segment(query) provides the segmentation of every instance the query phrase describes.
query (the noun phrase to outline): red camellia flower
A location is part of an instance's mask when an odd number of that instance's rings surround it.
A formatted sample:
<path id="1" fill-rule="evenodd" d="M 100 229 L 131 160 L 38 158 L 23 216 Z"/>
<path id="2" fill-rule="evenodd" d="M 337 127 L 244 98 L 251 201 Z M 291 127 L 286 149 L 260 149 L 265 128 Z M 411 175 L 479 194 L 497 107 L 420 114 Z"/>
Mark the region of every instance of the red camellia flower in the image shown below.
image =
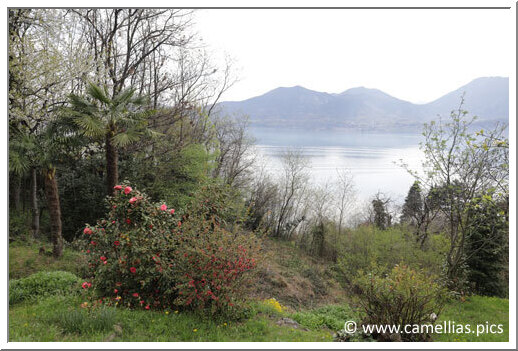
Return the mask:
<path id="1" fill-rule="evenodd" d="M 100 259 L 101 261 L 105 261 L 106 259 L 106 257 L 105 256 L 101 256 Z"/>
<path id="2" fill-rule="evenodd" d="M 126 188 L 125 186 L 124 192 L 126 195 L 130 193 L 132 190 L 132 188 L 128 186 Z"/>
<path id="3" fill-rule="evenodd" d="M 136 273 L 136 268 L 134 267 L 130 267 L 130 272 L 132 273 Z"/>
<path id="4" fill-rule="evenodd" d="M 122 188 L 122 186 L 121 185 L 118 185 L 114 186 L 114 189 L 117 190 L 121 190 Z"/>
<path id="5" fill-rule="evenodd" d="M 94 245 L 95 247 L 96 243 L 95 241 L 91 241 L 91 245 Z"/>
<path id="6" fill-rule="evenodd" d="M 114 245 L 117 246 L 121 245 L 120 244 L 120 241 L 116 240 L 118 241 L 114 241 Z"/>
<path id="7" fill-rule="evenodd" d="M 114 289 L 114 293 L 117 294 L 118 293 L 118 289 Z"/>
<path id="8" fill-rule="evenodd" d="M 132 295 L 133 297 L 137 297 L 140 295 L 137 293 L 133 293 Z"/>
<path id="9" fill-rule="evenodd" d="M 92 230 L 90 228 L 86 227 L 84 230 L 84 234 L 88 235 L 92 234 Z"/>
<path id="10" fill-rule="evenodd" d="M 167 210 L 167 205 L 165 204 L 163 204 L 160 206 L 160 210 L 165 211 Z"/>
<path id="11" fill-rule="evenodd" d="M 144 300 L 140 300 L 139 302 L 142 306 L 145 302 Z"/>
<path id="12" fill-rule="evenodd" d="M 131 223 L 131 220 L 130 219 L 126 219 L 126 223 L 129 224 Z"/>
<path id="13" fill-rule="evenodd" d="M 147 304 L 145 307 L 146 310 L 149 310 L 150 308 L 149 304 L 148 306 Z"/>
<path id="14" fill-rule="evenodd" d="M 82 288 L 85 289 L 89 288 L 91 287 L 91 283 L 87 282 L 83 282 L 82 284 Z"/>
<path id="15" fill-rule="evenodd" d="M 129 201 L 130 204 L 132 204 L 136 202 L 137 200 L 137 198 L 136 197 L 132 197 Z"/>
<path id="16" fill-rule="evenodd" d="M 172 214 L 176 213 L 175 212 L 175 209 L 171 209 L 170 212 Z"/>
<path id="17" fill-rule="evenodd" d="M 89 248 L 86 252 L 89 253 L 90 253 L 90 252 Z"/>

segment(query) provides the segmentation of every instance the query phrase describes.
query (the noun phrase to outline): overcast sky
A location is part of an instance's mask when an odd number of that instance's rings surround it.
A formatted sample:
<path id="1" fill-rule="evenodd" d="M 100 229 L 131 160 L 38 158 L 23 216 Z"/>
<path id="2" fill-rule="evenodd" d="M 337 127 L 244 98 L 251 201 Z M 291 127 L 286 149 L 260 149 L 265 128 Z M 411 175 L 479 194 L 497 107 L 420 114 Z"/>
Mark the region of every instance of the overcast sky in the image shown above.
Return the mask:
<path id="1" fill-rule="evenodd" d="M 513 14 L 507 10 L 227 10 L 200 10 L 195 16 L 197 30 L 215 57 L 221 58 L 226 52 L 234 58 L 240 80 L 221 100 L 241 100 L 262 94 L 277 87 L 300 85 L 313 90 L 338 93 L 350 88 L 360 86 L 379 89 L 398 98 L 416 103 L 429 102 L 481 76 L 509 76 L 512 63 Z"/>

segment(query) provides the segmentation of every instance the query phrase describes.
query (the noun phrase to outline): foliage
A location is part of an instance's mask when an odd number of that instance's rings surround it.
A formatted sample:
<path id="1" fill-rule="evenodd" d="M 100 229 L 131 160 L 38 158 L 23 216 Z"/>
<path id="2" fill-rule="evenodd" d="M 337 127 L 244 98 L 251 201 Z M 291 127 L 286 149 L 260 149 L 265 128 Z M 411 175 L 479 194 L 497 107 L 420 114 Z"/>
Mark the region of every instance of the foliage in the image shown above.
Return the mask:
<path id="1" fill-rule="evenodd" d="M 79 290 L 80 279 L 72 273 L 63 271 L 53 271 L 51 272 L 38 272 L 24 278 L 11 280 L 9 282 L 9 304 L 12 304 L 50 294 L 69 294 Z"/>
<path id="2" fill-rule="evenodd" d="M 270 299 L 266 299 L 262 302 L 265 304 L 272 307 L 275 310 L 281 314 L 286 307 L 282 306 L 275 298 L 268 298 Z"/>
<path id="3" fill-rule="evenodd" d="M 468 211 L 467 215 L 472 217 L 468 231 L 466 247 L 468 279 L 473 286 L 474 291 L 478 294 L 482 295 L 497 296 L 503 297 L 508 296 L 508 284 L 507 277 L 503 274 L 506 270 L 506 258 L 508 258 L 508 232 L 509 224 L 506 218 L 506 204 L 500 203 L 489 194 L 485 194 L 474 200 Z M 481 241 L 485 245 L 480 245 Z"/>
<path id="4" fill-rule="evenodd" d="M 433 313 L 439 315 L 444 304 L 445 292 L 441 286 L 434 282 L 435 278 L 426 274 L 421 270 L 413 270 L 405 266 L 396 265 L 386 276 L 376 272 L 361 275 L 355 281 L 358 291 L 357 297 L 359 306 L 364 318 L 362 325 L 416 325 L 433 324 L 434 320 L 430 317 Z M 428 339 L 429 335 L 418 333 L 407 333 L 401 332 L 401 338 L 405 341 L 423 341 Z M 372 335 L 376 337 L 386 337 L 382 335 Z"/>
<path id="5" fill-rule="evenodd" d="M 357 316 L 348 305 L 329 305 L 306 311 L 300 311 L 293 314 L 293 319 L 303 326 L 313 329 L 324 328 L 328 328 L 332 330 L 338 330 L 343 328 L 346 321 L 355 320 Z"/>
<path id="6" fill-rule="evenodd" d="M 182 208 L 188 205 L 201 186 L 209 181 L 208 174 L 211 169 L 212 156 L 202 144 L 190 144 L 177 149 L 168 149 L 167 140 L 159 140 L 154 147 L 157 151 L 154 157 L 150 158 L 144 153 L 136 152 L 129 155 L 121 154 L 120 170 L 123 177 L 141 186 L 143 190 L 153 199 L 162 199 L 173 207 Z"/>
<path id="7" fill-rule="evenodd" d="M 103 170 L 103 160 L 97 155 L 93 156 L 77 159 L 72 162 L 67 163 L 66 167 L 60 167 L 60 199 L 62 212 L 63 232 L 64 239 L 71 241 L 81 236 L 83 227 L 85 222 L 93 222 L 104 215 L 106 209 L 98 204 L 103 203 L 106 193 L 104 188 L 99 185 L 104 183 Z"/>
<path id="8" fill-rule="evenodd" d="M 94 226 L 87 225 L 84 230 L 85 244 L 84 250 L 89 259 L 89 265 L 91 269 L 96 289 L 105 297 L 119 298 L 117 302 L 128 306 L 146 308 L 170 305 L 176 297 L 174 267 L 177 264 L 170 253 L 176 250 L 179 221 L 179 216 L 163 204 L 153 204 L 145 194 L 133 189 L 127 184 L 116 186 L 114 196 L 107 199 L 110 210 L 106 219 L 102 219 Z"/>
<path id="9" fill-rule="evenodd" d="M 219 225 L 225 220 L 224 201 L 213 191 L 211 199 L 203 197 L 203 201 L 194 203 L 188 208 L 182 222 L 176 210 L 170 209 L 163 203 L 153 204 L 146 195 L 132 188 L 127 184 L 116 186 L 116 194 L 108 199 L 110 210 L 107 218 L 99 221 L 96 226 L 88 226 L 83 230 L 87 242 L 85 249 L 93 275 L 95 286 L 101 294 L 117 304 L 148 309 L 176 306 L 206 310 L 213 314 L 229 310 L 242 300 L 247 273 L 256 266 L 255 255 L 258 249 L 257 240 L 254 236 L 228 232 Z"/>
<path id="10" fill-rule="evenodd" d="M 415 224 L 415 219 L 421 217 L 424 209 L 420 186 L 418 181 L 415 181 L 410 188 L 406 198 L 403 206 L 401 220 L 410 222 Z"/>
<path id="11" fill-rule="evenodd" d="M 361 270 L 368 271 L 373 268 L 386 272 L 392 269 L 396 264 L 404 264 L 412 267 L 425 269 L 437 275 L 441 274 L 447 245 L 445 237 L 440 234 L 432 235 L 427 246 L 422 249 L 416 242 L 412 234 L 406 231 L 404 227 L 393 227 L 383 231 L 373 226 L 362 226 L 355 229 L 349 230 L 338 244 L 339 252 L 337 267 L 344 282 L 350 282 Z"/>
<path id="12" fill-rule="evenodd" d="M 482 193 L 496 189 L 499 197 L 508 198 L 509 171 L 508 167 L 509 157 L 508 142 L 504 135 L 507 126 L 497 124 L 493 130 L 487 131 L 472 132 L 472 123 L 477 118 L 468 116 L 468 112 L 463 109 L 464 99 L 463 96 L 457 110 L 452 111 L 449 118 L 445 120 L 441 119 L 425 124 L 423 134 L 425 140 L 421 145 L 424 157 L 422 174 L 409 170 L 432 196 L 431 189 L 439 189 L 440 211 L 446 222 L 449 242 L 449 249 L 446 256 L 446 274 L 451 290 L 463 291 L 466 287 L 464 284 L 467 236 L 469 228 L 473 227 L 473 217 L 468 215 L 471 204 Z M 476 245 L 480 248 L 487 243 L 481 241 Z"/>
<path id="13" fill-rule="evenodd" d="M 255 235 L 236 232 L 230 232 L 222 228 L 226 216 L 224 207 L 219 206 L 221 199 L 216 192 L 214 202 L 203 196 L 201 201 L 195 201 L 187 211 L 186 219 L 182 226 L 175 260 L 176 264 L 179 294 L 176 303 L 184 307 L 202 309 L 214 313 L 234 314 L 237 307 L 243 303 L 248 289 L 251 285 L 252 275 L 248 274 L 256 268 L 260 245 Z"/>

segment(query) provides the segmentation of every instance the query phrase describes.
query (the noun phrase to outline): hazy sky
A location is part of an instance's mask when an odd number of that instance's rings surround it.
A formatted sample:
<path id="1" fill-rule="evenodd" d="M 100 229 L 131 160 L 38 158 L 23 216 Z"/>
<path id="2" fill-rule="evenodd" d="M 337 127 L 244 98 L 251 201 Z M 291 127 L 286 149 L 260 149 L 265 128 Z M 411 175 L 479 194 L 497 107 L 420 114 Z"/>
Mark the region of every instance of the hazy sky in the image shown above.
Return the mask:
<path id="1" fill-rule="evenodd" d="M 514 14 L 508 10 L 200 10 L 196 15 L 196 28 L 216 58 L 226 53 L 235 59 L 240 80 L 221 100 L 240 100 L 259 95 L 277 87 L 300 85 L 313 90 L 337 93 L 352 87 L 361 86 L 380 89 L 398 98 L 417 103 L 429 102 L 481 76 L 509 76 L 513 61 L 512 52 Z"/>

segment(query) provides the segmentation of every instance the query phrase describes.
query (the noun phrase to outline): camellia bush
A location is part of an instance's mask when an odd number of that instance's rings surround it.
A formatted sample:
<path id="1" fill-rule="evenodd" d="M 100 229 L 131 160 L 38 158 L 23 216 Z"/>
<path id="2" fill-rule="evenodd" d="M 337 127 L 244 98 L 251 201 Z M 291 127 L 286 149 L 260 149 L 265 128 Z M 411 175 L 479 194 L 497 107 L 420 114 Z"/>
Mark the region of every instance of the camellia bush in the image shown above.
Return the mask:
<path id="1" fill-rule="evenodd" d="M 87 241 L 84 251 L 88 258 L 92 278 L 89 282 L 110 303 L 136 308 L 150 309 L 177 308 L 195 308 L 209 311 L 214 314 L 231 310 L 243 300 L 247 280 L 256 265 L 255 256 L 259 247 L 257 239 L 250 234 L 231 233 L 220 227 L 215 219 L 203 213 L 195 202 L 181 213 L 163 203 L 152 203 L 146 195 L 134 189 L 128 184 L 115 186 L 116 193 L 108 201 L 110 210 L 106 218 L 101 220 L 94 226 L 87 225 L 83 231 Z"/>

